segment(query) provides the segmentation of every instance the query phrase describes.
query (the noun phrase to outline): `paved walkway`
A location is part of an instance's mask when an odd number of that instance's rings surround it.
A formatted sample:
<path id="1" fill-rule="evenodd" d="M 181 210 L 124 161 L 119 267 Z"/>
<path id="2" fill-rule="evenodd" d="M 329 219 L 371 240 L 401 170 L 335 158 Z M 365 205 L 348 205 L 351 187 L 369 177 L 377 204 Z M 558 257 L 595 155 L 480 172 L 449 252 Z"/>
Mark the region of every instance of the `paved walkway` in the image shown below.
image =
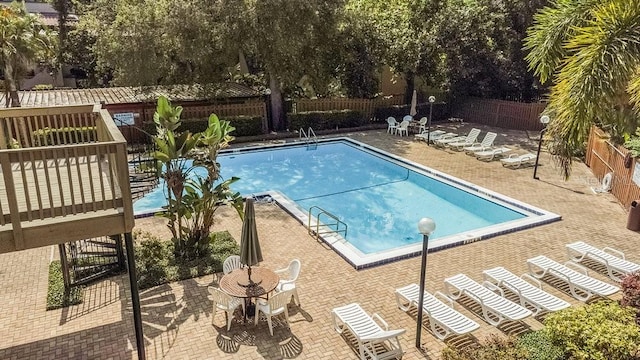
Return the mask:
<path id="1" fill-rule="evenodd" d="M 331 250 L 310 237 L 303 226 L 279 208 L 261 203 L 256 208 L 257 222 L 265 261 L 260 265 L 271 268 L 285 267 L 291 258 L 299 258 L 303 265 L 298 284 L 302 307 L 290 305 L 290 330 L 278 321 L 272 338 L 264 321 L 257 326 L 235 322 L 227 333 L 223 313 L 218 312 L 212 320 L 211 302 L 207 298 L 207 286 L 217 284 L 214 276 L 192 279 L 143 291 L 141 296 L 147 359 L 357 359 L 356 350 L 332 329 L 330 311 L 334 307 L 357 301 L 369 312 L 377 312 L 393 327 L 407 328 L 407 332 L 401 339 L 405 352 L 404 359 L 437 359 L 445 344 L 439 341 L 425 327 L 422 337 L 426 349 L 424 353 L 415 349 L 415 317 L 396 309 L 393 293 L 394 288 L 419 281 L 420 257 L 362 270 L 356 271 Z M 352 133 L 348 136 L 425 165 L 562 215 L 563 221 L 428 254 L 427 287 L 430 291 L 443 290 L 443 278 L 462 272 L 477 280 L 481 279 L 481 270 L 502 265 L 518 274 L 526 271 L 526 259 L 543 253 L 559 261 L 565 259 L 564 244 L 577 240 L 584 240 L 598 246 L 612 246 L 630 254 L 631 261 L 640 261 L 636 251 L 640 238 L 637 233 L 626 230 L 626 213 L 610 194 L 594 195 L 589 188 L 598 182 L 582 163 L 575 164 L 572 179 L 564 182 L 547 154 L 541 155 L 538 181 L 532 179 L 532 168 L 513 170 L 503 168 L 499 162 L 484 163 L 461 153 L 427 147 L 425 143 L 389 135 L 384 130 Z M 47 266 L 52 256 L 52 247 L 0 255 L 0 301 L 3 311 L 0 317 L 0 359 L 128 359 L 136 357 L 129 290 L 126 276 L 118 276 L 91 286 L 85 292 L 85 303 L 62 310 L 45 311 Z M 475 342 L 491 333 L 508 334 L 540 328 L 542 323 L 533 319 L 495 329 L 477 316 L 473 307 L 456 306 L 482 326 L 470 337 L 452 340 L 452 345 L 461 346 Z M 524 132 L 499 130 L 498 144 L 518 144 L 522 151 L 535 151 L 537 141 Z M 233 211 L 220 211 L 215 230 L 229 230 L 236 239 L 240 239 L 241 223 Z M 156 217 L 137 221 L 137 228 L 166 235 L 165 221 Z M 575 304 L 571 298 L 556 288 L 545 286 L 547 290 Z M 467 131 L 470 125 L 466 124 L 458 131 Z"/>

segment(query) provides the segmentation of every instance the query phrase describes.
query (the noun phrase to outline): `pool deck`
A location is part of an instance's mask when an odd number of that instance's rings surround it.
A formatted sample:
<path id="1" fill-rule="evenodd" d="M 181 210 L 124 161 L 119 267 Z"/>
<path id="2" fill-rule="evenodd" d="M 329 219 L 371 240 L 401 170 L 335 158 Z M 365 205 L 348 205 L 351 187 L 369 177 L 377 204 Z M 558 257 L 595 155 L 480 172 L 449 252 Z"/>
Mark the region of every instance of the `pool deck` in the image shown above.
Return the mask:
<path id="1" fill-rule="evenodd" d="M 216 277 L 210 276 L 182 281 L 142 291 L 141 297 L 147 359 L 358 359 L 356 348 L 333 330 L 330 313 L 332 308 L 354 302 L 359 302 L 366 311 L 379 313 L 393 328 L 407 328 L 401 339 L 406 359 L 437 359 L 445 344 L 434 337 L 427 326 L 423 328 L 422 337 L 425 353 L 415 349 L 415 317 L 396 309 L 393 289 L 419 281 L 420 257 L 357 271 L 326 246 L 310 237 L 302 225 L 277 206 L 259 203 L 256 207 L 257 225 L 265 261 L 260 265 L 271 269 L 285 267 L 292 258 L 301 259 L 302 271 L 297 283 L 302 306 L 289 305 L 290 329 L 275 320 L 274 337 L 270 336 L 265 320 L 256 327 L 251 323 L 234 322 L 227 333 L 223 313 L 218 312 L 212 322 L 211 302 L 207 298 L 207 286 L 217 284 Z M 572 178 L 565 182 L 547 152 L 540 155 L 539 180 L 532 180 L 533 167 L 512 170 L 502 167 L 499 161 L 483 162 L 462 153 L 428 147 L 425 143 L 386 134 L 384 129 L 344 135 L 533 205 L 562 215 L 561 221 L 465 245 L 430 253 L 427 268 L 427 289 L 432 292 L 443 289 L 443 279 L 461 272 L 481 281 L 481 270 L 501 265 L 517 274 L 526 272 L 526 259 L 543 254 L 560 261 L 566 261 L 564 245 L 580 239 L 597 246 L 610 246 L 624 251 L 631 261 L 640 262 L 637 250 L 640 234 L 625 229 L 627 214 L 611 194 L 592 194 L 590 188 L 598 182 L 583 163 L 574 164 Z M 56 256 L 53 246 L 0 255 L 0 301 L 4 310 L 0 318 L 0 358 L 5 359 L 127 359 L 136 358 L 135 342 L 127 275 L 116 276 L 87 287 L 83 304 L 59 310 L 45 311 L 48 262 Z M 455 346 L 467 346 L 492 334 L 513 334 L 542 327 L 538 320 L 530 318 L 521 323 L 512 323 L 496 328 L 489 325 L 478 316 L 476 307 L 455 306 L 481 326 L 468 337 L 452 339 L 449 343 Z M 535 152 L 537 144 L 536 133 L 496 129 L 499 135 L 495 143 L 521 148 L 520 152 Z M 219 212 L 215 230 L 228 230 L 236 239 L 240 238 L 241 222 L 232 210 L 226 209 Z M 136 220 L 136 228 L 159 234 L 167 234 L 164 218 L 146 218 Z M 557 288 L 545 284 L 545 289 L 576 305 L 580 303 Z M 597 272 L 589 273 L 610 283 L 607 278 Z M 463 124 L 460 133 L 468 130 L 473 124 Z M 460 124 L 446 124 L 453 128 Z"/>

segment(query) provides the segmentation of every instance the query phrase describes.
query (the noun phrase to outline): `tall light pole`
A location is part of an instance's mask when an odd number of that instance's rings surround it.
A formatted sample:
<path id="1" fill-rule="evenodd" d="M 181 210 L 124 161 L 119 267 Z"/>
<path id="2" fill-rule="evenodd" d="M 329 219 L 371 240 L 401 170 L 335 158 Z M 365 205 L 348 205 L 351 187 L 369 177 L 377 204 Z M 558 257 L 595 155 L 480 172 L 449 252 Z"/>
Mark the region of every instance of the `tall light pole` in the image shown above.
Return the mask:
<path id="1" fill-rule="evenodd" d="M 540 135 L 538 147 L 537 152 L 536 159 L 534 167 L 533 179 L 540 180 L 537 176 L 537 171 L 541 149 L 542 142 L 544 134 L 546 131 L 546 127 L 550 120 L 550 116 L 544 115 L 540 118 L 540 121 L 543 125 L 543 129 L 540 131 Z"/>
<path id="2" fill-rule="evenodd" d="M 427 260 L 428 250 L 428 239 L 430 234 L 435 230 L 436 226 L 435 222 L 430 218 L 422 218 L 418 224 L 418 230 L 423 236 L 423 243 L 421 267 L 419 290 L 419 295 L 417 319 L 416 340 L 415 345 L 419 350 L 421 347 L 421 337 L 423 313 L 423 308 L 425 285 L 425 280 Z"/>
<path id="3" fill-rule="evenodd" d="M 435 96 L 431 96 L 428 98 L 430 105 L 430 111 L 428 121 L 427 140 L 427 144 L 429 147 L 430 139 L 430 129 L 431 125 L 432 111 L 433 103 L 434 103 L 436 99 Z"/>

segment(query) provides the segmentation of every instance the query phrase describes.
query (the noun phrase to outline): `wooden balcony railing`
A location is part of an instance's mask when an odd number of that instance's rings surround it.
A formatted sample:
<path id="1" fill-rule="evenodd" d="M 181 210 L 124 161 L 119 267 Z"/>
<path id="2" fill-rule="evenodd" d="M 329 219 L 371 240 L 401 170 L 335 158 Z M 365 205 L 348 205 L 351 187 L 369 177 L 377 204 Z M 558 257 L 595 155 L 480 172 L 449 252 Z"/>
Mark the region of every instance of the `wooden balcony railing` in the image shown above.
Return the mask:
<path id="1" fill-rule="evenodd" d="M 0 253 L 99 236 L 130 232 L 134 225 L 128 168 L 126 141 L 106 110 L 97 105 L 84 105 L 67 107 L 0 109 Z"/>

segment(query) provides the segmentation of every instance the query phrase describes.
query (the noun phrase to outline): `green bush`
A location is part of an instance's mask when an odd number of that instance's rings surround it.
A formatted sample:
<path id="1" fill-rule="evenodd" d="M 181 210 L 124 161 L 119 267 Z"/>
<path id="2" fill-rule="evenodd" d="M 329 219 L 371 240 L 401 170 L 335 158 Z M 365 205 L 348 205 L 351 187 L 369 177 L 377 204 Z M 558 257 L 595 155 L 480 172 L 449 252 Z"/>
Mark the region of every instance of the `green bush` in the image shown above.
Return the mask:
<path id="1" fill-rule="evenodd" d="M 47 299 L 46 309 L 51 310 L 78 304 L 82 303 L 82 287 L 78 286 L 71 288 L 69 294 L 65 294 L 64 283 L 61 264 L 57 259 L 49 264 Z"/>
<path id="2" fill-rule="evenodd" d="M 169 240 L 162 240 L 147 233 L 134 233 L 136 240 L 134 248 L 138 284 L 140 290 L 170 282 L 211 274 L 222 271 L 222 265 L 227 256 L 240 254 L 238 244 L 227 231 L 212 234 L 210 245 L 211 250 L 207 256 L 189 261 L 184 261 L 174 258 L 173 242 Z"/>
<path id="3" fill-rule="evenodd" d="M 640 354 L 640 332 L 638 327 L 635 323 L 635 311 L 630 308 L 624 308 L 615 302 L 607 301 L 601 301 L 593 304 L 577 307 L 572 307 L 549 315 L 544 321 L 545 329 L 553 343 L 565 349 L 568 358 L 582 360 L 615 360 L 632 359 Z"/>
<path id="4" fill-rule="evenodd" d="M 236 137 L 243 136 L 254 136 L 263 134 L 262 127 L 262 116 L 236 116 L 234 117 L 220 117 L 220 120 L 227 120 L 235 129 L 231 134 Z M 178 129 L 179 133 L 188 130 L 193 133 L 202 132 L 208 127 L 208 118 L 203 118 L 201 119 L 186 119 L 182 120 L 182 124 Z M 142 126 L 142 130 L 152 135 L 156 135 L 156 128 L 155 124 L 151 122 L 152 123 L 146 123 Z"/>
<path id="5" fill-rule="evenodd" d="M 503 338 L 495 335 L 491 335 L 478 346 L 474 347 L 467 347 L 459 349 L 448 347 L 443 350 L 441 355 L 443 360 L 514 360 L 527 359 L 527 350 L 519 346 L 516 338 Z"/>
<path id="6" fill-rule="evenodd" d="M 96 128 L 92 126 L 93 127 L 74 127 L 52 128 L 47 127 L 33 131 L 33 134 L 36 146 L 49 146 L 54 145 L 75 144 L 83 142 L 91 142 L 96 141 Z"/>
<path id="7" fill-rule="evenodd" d="M 527 355 L 526 359 L 531 360 L 560 360 L 564 359 L 564 352 L 563 348 L 553 343 L 549 337 L 549 334 L 544 330 L 530 332 L 523 335 L 518 338 L 517 342 L 519 346 L 527 350 Z"/>
<path id="8" fill-rule="evenodd" d="M 340 128 L 348 128 L 361 126 L 369 124 L 369 120 L 365 118 L 364 114 L 360 111 L 346 110 L 341 110 L 337 111 L 321 111 L 301 112 L 294 114 L 287 114 L 290 130 L 296 130 L 301 128 L 306 130 L 310 127 L 317 131 L 318 130 L 324 130 Z"/>

